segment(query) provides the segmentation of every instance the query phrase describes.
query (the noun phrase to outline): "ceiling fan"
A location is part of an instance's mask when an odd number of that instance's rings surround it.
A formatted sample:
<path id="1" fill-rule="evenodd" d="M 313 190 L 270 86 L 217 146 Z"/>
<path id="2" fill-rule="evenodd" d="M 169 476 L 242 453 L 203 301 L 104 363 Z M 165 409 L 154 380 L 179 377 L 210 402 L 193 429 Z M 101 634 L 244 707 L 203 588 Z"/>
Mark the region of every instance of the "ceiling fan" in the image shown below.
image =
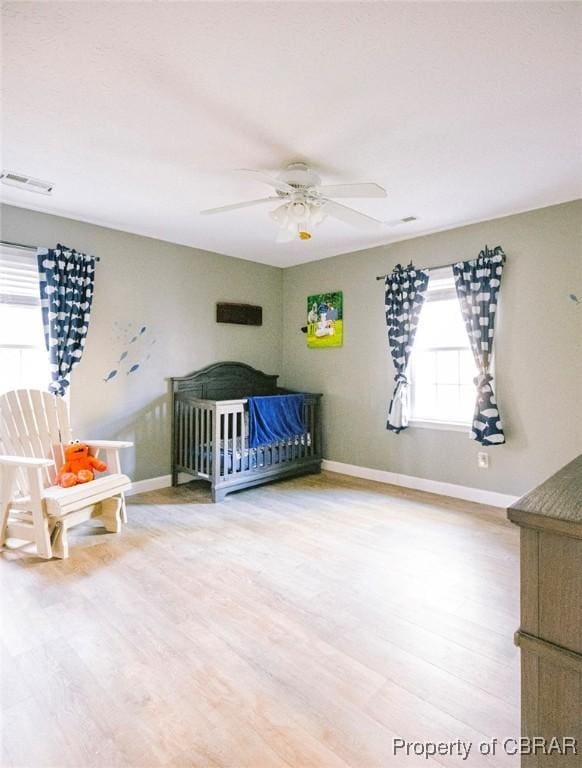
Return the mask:
<path id="1" fill-rule="evenodd" d="M 258 170 L 240 169 L 247 177 L 264 183 L 275 189 L 277 195 L 201 211 L 202 214 L 215 214 L 276 201 L 283 203 L 270 212 L 270 216 L 279 224 L 279 232 L 276 238 L 277 242 L 290 242 L 297 237 L 301 240 L 311 240 L 313 228 L 329 216 L 360 229 L 372 230 L 401 223 L 402 219 L 387 223 L 337 202 L 334 198 L 386 198 L 386 190 L 376 183 L 358 183 L 334 185 L 322 185 L 320 177 L 304 163 L 295 162 L 288 165 L 286 169 L 275 177 Z"/>

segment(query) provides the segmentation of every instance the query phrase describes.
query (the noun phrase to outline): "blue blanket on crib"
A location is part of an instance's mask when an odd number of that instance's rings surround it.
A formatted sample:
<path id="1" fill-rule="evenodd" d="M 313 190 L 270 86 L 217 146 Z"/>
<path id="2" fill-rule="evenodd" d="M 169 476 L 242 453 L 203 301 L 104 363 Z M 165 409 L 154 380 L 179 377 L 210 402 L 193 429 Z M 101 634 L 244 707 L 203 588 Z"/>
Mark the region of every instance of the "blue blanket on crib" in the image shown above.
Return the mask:
<path id="1" fill-rule="evenodd" d="M 303 412 L 304 396 L 300 393 L 290 395 L 283 395 L 252 397 L 248 398 L 249 420 L 249 446 L 253 448 L 270 443 L 289 439 L 305 433 L 305 426 L 303 420 Z"/>

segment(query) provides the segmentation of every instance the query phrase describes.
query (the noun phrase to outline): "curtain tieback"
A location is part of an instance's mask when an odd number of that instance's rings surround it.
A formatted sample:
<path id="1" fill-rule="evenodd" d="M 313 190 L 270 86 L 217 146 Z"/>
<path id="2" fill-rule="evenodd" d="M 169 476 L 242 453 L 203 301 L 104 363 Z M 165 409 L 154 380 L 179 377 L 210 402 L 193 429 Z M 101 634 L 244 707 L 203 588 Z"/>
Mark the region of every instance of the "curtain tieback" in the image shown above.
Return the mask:
<path id="1" fill-rule="evenodd" d="M 397 373 L 394 378 L 395 384 L 397 385 L 401 383 L 404 384 L 408 384 L 408 380 L 405 374 L 403 373 Z"/>
<path id="2" fill-rule="evenodd" d="M 493 376 L 488 373 L 484 374 L 480 374 L 473 379 L 473 383 L 475 384 L 478 389 L 483 389 L 487 385 L 493 380 Z"/>

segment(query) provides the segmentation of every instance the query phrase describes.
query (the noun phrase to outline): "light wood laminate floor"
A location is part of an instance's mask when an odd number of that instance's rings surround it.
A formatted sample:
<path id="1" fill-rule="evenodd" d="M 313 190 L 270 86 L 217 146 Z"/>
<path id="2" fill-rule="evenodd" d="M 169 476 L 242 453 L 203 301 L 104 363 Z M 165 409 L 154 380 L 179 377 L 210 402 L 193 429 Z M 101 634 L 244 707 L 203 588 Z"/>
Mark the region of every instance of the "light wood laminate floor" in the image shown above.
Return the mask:
<path id="1" fill-rule="evenodd" d="M 70 560 L 45 562 L 19 552 L 3 553 L 0 563 L 3 617 L 2 674 L 3 767 L 109 767 L 360 768 L 463 766 L 518 766 L 517 757 L 477 755 L 479 742 L 519 735 L 518 656 L 511 637 L 518 624 L 518 533 L 500 510 L 326 473 L 244 491 L 212 506 L 205 486 L 193 484 L 129 498 L 129 527 L 118 537 L 90 523 L 73 531 Z M 394 737 L 414 742 L 463 740 L 474 744 L 468 759 L 443 755 L 430 759 L 393 753 Z"/>

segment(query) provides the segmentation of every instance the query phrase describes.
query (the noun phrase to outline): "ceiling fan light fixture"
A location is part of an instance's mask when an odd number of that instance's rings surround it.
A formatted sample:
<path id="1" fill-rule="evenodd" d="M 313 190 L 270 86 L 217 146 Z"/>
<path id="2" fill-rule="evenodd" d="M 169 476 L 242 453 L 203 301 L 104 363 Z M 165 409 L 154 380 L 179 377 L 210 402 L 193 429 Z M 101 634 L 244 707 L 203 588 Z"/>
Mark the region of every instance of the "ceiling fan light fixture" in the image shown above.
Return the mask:
<path id="1" fill-rule="evenodd" d="M 298 223 L 305 220 L 309 219 L 310 212 L 308 207 L 305 203 L 301 202 L 294 202 L 289 204 L 289 213 L 292 219 Z"/>
<path id="2" fill-rule="evenodd" d="M 319 201 L 316 205 L 312 205 L 310 209 L 310 223 L 313 225 L 317 225 L 321 223 L 325 219 L 326 215 Z"/>
<path id="3" fill-rule="evenodd" d="M 282 225 L 283 225 L 288 217 L 288 213 L 287 208 L 288 204 L 284 204 L 279 206 L 275 209 L 269 212 L 269 215 L 277 222 Z"/>

